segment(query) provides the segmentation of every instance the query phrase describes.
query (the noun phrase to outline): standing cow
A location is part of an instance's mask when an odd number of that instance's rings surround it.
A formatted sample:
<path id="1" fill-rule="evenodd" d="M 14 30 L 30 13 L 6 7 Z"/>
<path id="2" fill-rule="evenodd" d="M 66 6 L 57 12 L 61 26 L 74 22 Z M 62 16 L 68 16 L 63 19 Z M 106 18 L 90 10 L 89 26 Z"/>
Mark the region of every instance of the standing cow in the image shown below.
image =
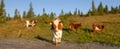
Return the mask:
<path id="1" fill-rule="evenodd" d="M 70 30 L 75 29 L 77 31 L 80 26 L 81 28 L 82 24 L 80 23 L 77 24 L 71 23 L 70 22 L 69 27 Z"/>
<path id="2" fill-rule="evenodd" d="M 102 32 L 103 28 L 104 30 L 104 25 L 98 24 L 94 24 L 92 25 L 94 34 L 97 30 L 98 31 Z"/>
<path id="3" fill-rule="evenodd" d="M 34 27 L 36 25 L 37 21 L 38 20 L 26 20 L 26 25 L 27 29 L 29 27 Z"/>
<path id="4" fill-rule="evenodd" d="M 62 32 L 63 23 L 62 22 L 60 19 L 61 18 L 55 18 L 54 20 L 50 22 L 52 32 L 53 36 L 53 44 L 54 42 L 56 46 L 61 44 Z"/>

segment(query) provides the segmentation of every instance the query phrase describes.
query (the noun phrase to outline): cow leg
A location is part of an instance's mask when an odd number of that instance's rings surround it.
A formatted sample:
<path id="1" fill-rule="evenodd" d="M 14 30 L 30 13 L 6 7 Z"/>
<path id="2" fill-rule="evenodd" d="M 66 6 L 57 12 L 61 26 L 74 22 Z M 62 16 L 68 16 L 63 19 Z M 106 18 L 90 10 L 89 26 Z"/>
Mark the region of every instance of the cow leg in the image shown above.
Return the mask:
<path id="1" fill-rule="evenodd" d="M 62 30 L 60 30 L 59 33 L 59 41 L 57 41 L 61 43 L 62 34 Z"/>
<path id="2" fill-rule="evenodd" d="M 53 43 L 56 43 L 56 39 L 57 38 L 53 37 Z"/>
<path id="3" fill-rule="evenodd" d="M 62 32 L 60 29 L 56 34 L 57 34 L 56 39 L 56 46 L 59 46 L 61 44 Z"/>
<path id="4" fill-rule="evenodd" d="M 96 34 L 96 30 L 93 30 L 93 33 Z"/>
<path id="5" fill-rule="evenodd" d="M 53 40 L 53 44 L 57 43 L 56 42 L 56 35 L 54 31 L 55 30 L 52 30 Z"/>
<path id="6" fill-rule="evenodd" d="M 27 29 L 29 26 L 27 23 L 26 25 Z"/>
<path id="7" fill-rule="evenodd" d="M 34 25 L 36 24 L 32 24 L 32 27 L 36 26 Z"/>
<path id="8" fill-rule="evenodd" d="M 54 43 L 57 47 L 59 45 L 59 41 L 58 43 L 59 39 L 60 38 L 57 38 L 53 37 L 53 45 Z"/>
<path id="9" fill-rule="evenodd" d="M 55 45 L 58 46 L 61 44 L 61 38 L 56 38 L 56 42 Z"/>

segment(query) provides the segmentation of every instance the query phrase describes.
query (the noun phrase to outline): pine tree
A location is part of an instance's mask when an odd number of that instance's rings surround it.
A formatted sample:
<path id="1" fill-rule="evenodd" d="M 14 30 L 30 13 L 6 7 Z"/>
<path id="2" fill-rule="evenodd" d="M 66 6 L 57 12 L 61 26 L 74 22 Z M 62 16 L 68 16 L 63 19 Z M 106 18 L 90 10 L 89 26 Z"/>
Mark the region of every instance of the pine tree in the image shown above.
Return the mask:
<path id="1" fill-rule="evenodd" d="M 83 16 L 83 12 L 81 12 L 81 16 Z"/>
<path id="2" fill-rule="evenodd" d="M 91 10 L 89 10 L 87 14 L 87 16 L 91 16 Z"/>
<path id="3" fill-rule="evenodd" d="M 1 0 L 0 7 L 0 17 L 5 17 L 5 11 L 4 6 L 5 8 L 4 0 Z"/>
<path id="4" fill-rule="evenodd" d="M 105 14 L 108 14 L 109 13 L 108 6 L 106 4 L 104 10 Z"/>
<path id="5" fill-rule="evenodd" d="M 70 16 L 72 16 L 72 15 L 71 11 L 68 12 L 64 14 L 64 19 Z"/>
<path id="6" fill-rule="evenodd" d="M 78 16 L 80 16 L 80 10 L 78 10 Z"/>
<path id="7" fill-rule="evenodd" d="M 58 16 L 64 16 L 64 12 L 62 8 L 60 15 Z"/>
<path id="8" fill-rule="evenodd" d="M 45 16 L 46 12 L 45 14 L 45 8 L 43 8 L 43 11 L 42 16 Z"/>
<path id="9" fill-rule="evenodd" d="M 96 9 L 94 4 L 94 0 L 92 0 L 92 11 L 95 11 Z"/>
<path id="10" fill-rule="evenodd" d="M 10 14 L 8 14 L 7 19 L 8 20 L 10 20 L 11 19 Z"/>
<path id="11" fill-rule="evenodd" d="M 45 8 L 43 8 L 43 12 L 42 16 L 45 16 L 46 14 Z"/>
<path id="12" fill-rule="evenodd" d="M 22 18 L 27 18 L 26 10 L 25 12 L 24 10 Z"/>
<path id="13" fill-rule="evenodd" d="M 72 16 L 72 14 L 70 10 L 68 13 L 69 16 Z"/>
<path id="14" fill-rule="evenodd" d="M 115 14 L 119 13 L 119 9 L 116 5 L 115 12 Z"/>
<path id="15" fill-rule="evenodd" d="M 19 19 L 20 18 L 19 14 L 20 16 L 18 9 L 15 9 L 14 15 L 14 19 Z"/>
<path id="16" fill-rule="evenodd" d="M 27 18 L 31 18 L 35 16 L 34 13 L 32 5 L 32 3 L 30 3 L 30 8 L 27 14 Z"/>
<path id="17" fill-rule="evenodd" d="M 120 12 L 120 4 L 119 6 L 119 14 Z"/>
<path id="18" fill-rule="evenodd" d="M 19 11 L 18 10 L 18 15 L 21 20 L 21 15 Z"/>
<path id="19" fill-rule="evenodd" d="M 8 17 L 10 17 L 10 14 L 8 14 Z"/>
<path id="20" fill-rule="evenodd" d="M 98 15 L 98 13 L 96 9 L 94 4 L 94 0 L 92 0 L 92 15 Z"/>
<path id="21" fill-rule="evenodd" d="M 112 5 L 111 7 L 111 9 L 110 13 L 115 14 L 115 9 Z"/>
<path id="22" fill-rule="evenodd" d="M 98 11 L 99 15 L 103 15 L 104 13 L 102 2 L 101 1 L 98 7 Z"/>
<path id="23" fill-rule="evenodd" d="M 40 17 L 40 14 L 38 14 L 37 17 Z"/>
<path id="24" fill-rule="evenodd" d="M 50 19 L 56 18 L 55 17 L 55 13 L 51 12 L 50 15 Z"/>
<path id="25" fill-rule="evenodd" d="M 46 12 L 45 8 L 43 8 L 43 12 L 42 16 L 45 16 L 43 17 L 48 18 L 49 17 L 47 13 Z"/>
<path id="26" fill-rule="evenodd" d="M 74 14 L 76 17 L 77 13 L 77 8 L 75 8 Z"/>

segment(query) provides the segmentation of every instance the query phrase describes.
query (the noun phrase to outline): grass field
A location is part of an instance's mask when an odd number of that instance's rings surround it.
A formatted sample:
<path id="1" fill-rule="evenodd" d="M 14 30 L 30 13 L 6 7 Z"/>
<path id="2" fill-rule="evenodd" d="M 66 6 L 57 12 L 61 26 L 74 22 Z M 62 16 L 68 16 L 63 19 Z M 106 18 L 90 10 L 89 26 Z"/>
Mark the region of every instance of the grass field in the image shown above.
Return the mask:
<path id="1" fill-rule="evenodd" d="M 68 30 L 63 30 L 63 36 L 62 40 L 64 41 L 76 43 L 91 42 L 97 42 L 111 44 L 120 44 L 120 14 L 115 14 L 117 15 L 109 15 L 101 16 L 97 16 L 83 17 L 71 16 L 64 20 L 63 19 L 64 25 L 64 29 L 68 28 L 68 24 L 72 22 L 76 23 L 80 23 L 81 22 L 82 24 L 82 28 L 81 26 L 77 32 L 75 30 L 68 32 Z M 26 28 L 25 26 L 25 22 L 23 21 L 17 23 L 13 23 L 15 22 L 11 20 L 12 21 L 5 22 L 7 23 L 0 24 L 0 38 L 18 38 L 27 39 L 38 40 L 38 38 L 35 38 L 38 36 L 43 39 L 50 40 L 52 40 L 52 36 L 50 28 L 50 25 L 45 23 L 41 23 L 39 20 L 36 26 L 32 28 Z M 92 25 L 93 23 L 102 24 L 106 27 L 103 29 L 102 33 L 99 33 L 93 34 L 92 29 Z M 37 19 L 39 19 L 38 17 Z"/>

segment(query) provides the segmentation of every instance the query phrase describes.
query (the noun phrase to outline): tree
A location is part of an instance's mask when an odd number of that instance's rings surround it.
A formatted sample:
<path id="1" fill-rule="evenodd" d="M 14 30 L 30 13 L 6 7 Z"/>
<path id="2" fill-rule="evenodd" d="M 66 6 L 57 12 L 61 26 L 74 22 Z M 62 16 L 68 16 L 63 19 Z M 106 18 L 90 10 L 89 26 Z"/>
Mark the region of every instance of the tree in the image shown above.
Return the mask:
<path id="1" fill-rule="evenodd" d="M 5 16 L 5 11 L 4 6 L 5 8 L 4 0 L 1 0 L 0 7 L 0 16 L 3 17 Z"/>
<path id="2" fill-rule="evenodd" d="M 25 12 L 24 10 L 22 18 L 27 18 L 26 10 Z"/>
<path id="3" fill-rule="evenodd" d="M 37 17 L 40 17 L 40 14 L 38 14 Z"/>
<path id="4" fill-rule="evenodd" d="M 8 17 L 10 17 L 10 14 L 8 14 Z"/>
<path id="5" fill-rule="evenodd" d="M 64 14 L 64 12 L 62 8 L 60 15 L 58 16 L 63 16 Z"/>
<path id="6" fill-rule="evenodd" d="M 20 15 L 18 9 L 15 9 L 14 15 L 14 19 L 20 19 Z"/>
<path id="7" fill-rule="evenodd" d="M 92 0 L 92 15 L 98 15 L 98 13 L 96 9 L 94 4 L 94 0 Z"/>
<path id="8" fill-rule="evenodd" d="M 77 8 L 75 8 L 74 14 L 76 17 L 77 13 Z"/>
<path id="9" fill-rule="evenodd" d="M 81 12 L 81 16 L 83 16 L 83 12 Z"/>
<path id="10" fill-rule="evenodd" d="M 78 16 L 80 16 L 80 10 L 78 10 Z"/>
<path id="11" fill-rule="evenodd" d="M 21 15 L 19 11 L 18 10 L 18 15 L 20 19 L 21 17 Z"/>
<path id="12" fill-rule="evenodd" d="M 113 6 L 111 6 L 111 10 L 110 13 L 115 14 L 115 10 Z"/>
<path id="13" fill-rule="evenodd" d="M 115 14 L 119 13 L 119 9 L 116 5 L 115 12 Z"/>
<path id="14" fill-rule="evenodd" d="M 31 18 L 34 17 L 34 13 L 32 5 L 32 3 L 30 3 L 30 8 L 27 14 L 27 18 Z"/>
<path id="15" fill-rule="evenodd" d="M 70 10 L 68 13 L 69 16 L 72 16 L 72 14 Z"/>
<path id="16" fill-rule="evenodd" d="M 43 12 L 42 16 L 45 16 L 43 17 L 48 18 L 50 16 L 46 13 L 45 8 L 43 8 Z"/>
<path id="17" fill-rule="evenodd" d="M 94 4 L 94 0 L 92 0 L 92 11 L 95 11 L 96 9 Z"/>
<path id="18" fill-rule="evenodd" d="M 108 6 L 106 4 L 104 10 L 105 14 L 108 14 L 109 13 Z"/>
<path id="19" fill-rule="evenodd" d="M 119 6 L 119 14 L 120 12 L 120 4 Z"/>
<path id="20" fill-rule="evenodd" d="M 6 20 L 10 20 L 11 18 L 9 13 L 6 19 Z"/>
<path id="21" fill-rule="evenodd" d="M 91 16 L 91 10 L 89 10 L 87 14 L 87 16 Z"/>
<path id="22" fill-rule="evenodd" d="M 50 19 L 56 18 L 55 17 L 55 13 L 51 12 L 50 15 Z"/>
<path id="23" fill-rule="evenodd" d="M 45 8 L 43 8 L 43 14 L 41 15 L 45 16 L 46 14 Z"/>
<path id="24" fill-rule="evenodd" d="M 45 16 L 46 12 L 45 13 L 45 8 L 43 8 L 43 12 L 42 16 Z"/>
<path id="25" fill-rule="evenodd" d="M 98 7 L 98 11 L 99 15 L 103 15 L 104 13 L 102 2 L 101 1 Z"/>

